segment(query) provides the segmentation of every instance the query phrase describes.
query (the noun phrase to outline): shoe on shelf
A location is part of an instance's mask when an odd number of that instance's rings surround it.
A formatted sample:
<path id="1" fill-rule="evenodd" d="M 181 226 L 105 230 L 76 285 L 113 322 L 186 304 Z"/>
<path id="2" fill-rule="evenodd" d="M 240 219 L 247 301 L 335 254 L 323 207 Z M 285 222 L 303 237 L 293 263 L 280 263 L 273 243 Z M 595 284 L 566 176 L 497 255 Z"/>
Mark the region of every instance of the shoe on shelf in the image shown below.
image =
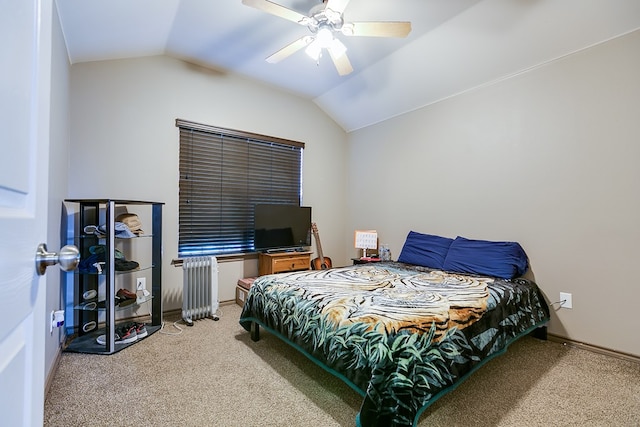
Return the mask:
<path id="1" fill-rule="evenodd" d="M 118 296 L 114 296 L 114 306 L 121 307 L 125 307 L 137 303 L 137 299 L 132 299 L 122 298 Z M 89 302 L 82 305 L 82 309 L 90 310 L 96 308 L 96 302 Z M 102 300 L 97 302 L 97 309 L 106 309 L 106 300 Z"/>
<path id="2" fill-rule="evenodd" d="M 147 336 L 148 334 L 145 323 L 134 323 L 133 326 L 134 326 L 136 330 L 137 338 L 143 338 Z"/>
<path id="3" fill-rule="evenodd" d="M 137 294 L 122 288 L 117 291 L 115 298 L 115 302 L 117 306 L 124 307 L 133 304 L 137 302 Z"/>
<path id="4" fill-rule="evenodd" d="M 138 339 L 136 330 L 135 325 L 125 325 L 119 328 L 116 328 L 116 331 L 119 336 L 120 340 L 116 340 L 116 344 L 121 343 L 129 343 Z"/>
<path id="5" fill-rule="evenodd" d="M 135 325 L 124 325 L 126 326 L 117 327 L 114 336 L 114 340 L 115 344 L 122 344 L 134 342 L 138 339 Z M 102 345 L 106 344 L 106 335 L 104 334 L 97 337 L 96 341 Z"/>
<path id="6" fill-rule="evenodd" d="M 116 297 L 116 305 L 120 307 L 125 307 L 136 303 L 137 301 L 137 299 L 124 299 Z"/>
<path id="7" fill-rule="evenodd" d="M 136 293 L 133 292 L 123 288 L 122 288 L 117 291 L 116 295 L 121 298 L 124 299 L 136 299 L 137 297 Z"/>

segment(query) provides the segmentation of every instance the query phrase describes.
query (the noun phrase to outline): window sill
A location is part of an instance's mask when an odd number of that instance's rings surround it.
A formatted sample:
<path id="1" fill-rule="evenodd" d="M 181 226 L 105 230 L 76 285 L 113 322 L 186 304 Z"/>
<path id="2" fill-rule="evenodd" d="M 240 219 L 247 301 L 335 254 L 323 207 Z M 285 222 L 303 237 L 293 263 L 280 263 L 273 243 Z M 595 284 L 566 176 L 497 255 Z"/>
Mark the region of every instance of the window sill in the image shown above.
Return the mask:
<path id="1" fill-rule="evenodd" d="M 228 254 L 215 255 L 219 263 L 222 263 L 236 261 L 241 261 L 249 259 L 254 259 L 258 258 L 258 252 L 253 252 L 251 253 Z M 171 261 L 171 265 L 177 267 L 181 267 L 183 263 L 183 258 L 176 258 Z"/>

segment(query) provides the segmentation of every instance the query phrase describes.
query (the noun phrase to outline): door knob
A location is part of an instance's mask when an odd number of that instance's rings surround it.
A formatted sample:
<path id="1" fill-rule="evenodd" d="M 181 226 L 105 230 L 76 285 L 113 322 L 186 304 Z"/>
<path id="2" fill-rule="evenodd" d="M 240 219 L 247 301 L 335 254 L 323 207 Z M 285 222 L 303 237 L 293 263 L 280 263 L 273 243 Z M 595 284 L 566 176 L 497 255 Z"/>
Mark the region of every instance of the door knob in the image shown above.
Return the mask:
<path id="1" fill-rule="evenodd" d="M 44 275 L 48 266 L 60 264 L 60 268 L 64 271 L 69 271 L 74 270 L 79 265 L 80 255 L 78 248 L 73 245 L 67 245 L 61 248 L 59 254 L 52 252 L 48 252 L 46 244 L 42 243 L 37 247 L 36 258 L 36 268 L 38 275 Z"/>

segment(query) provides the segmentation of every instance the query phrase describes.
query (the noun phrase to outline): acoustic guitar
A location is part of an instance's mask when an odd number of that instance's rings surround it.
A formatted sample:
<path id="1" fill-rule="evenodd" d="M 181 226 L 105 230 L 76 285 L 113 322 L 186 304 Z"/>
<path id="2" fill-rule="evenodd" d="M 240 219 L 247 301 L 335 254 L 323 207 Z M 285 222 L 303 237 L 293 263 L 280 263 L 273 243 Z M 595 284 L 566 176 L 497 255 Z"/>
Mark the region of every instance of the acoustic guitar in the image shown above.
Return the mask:
<path id="1" fill-rule="evenodd" d="M 322 249 L 319 235 L 317 227 L 315 223 L 312 223 L 312 231 L 316 242 L 318 257 L 312 260 L 311 265 L 312 269 L 317 270 L 328 269 L 332 267 L 332 263 L 330 258 L 323 256 L 323 252 Z"/>

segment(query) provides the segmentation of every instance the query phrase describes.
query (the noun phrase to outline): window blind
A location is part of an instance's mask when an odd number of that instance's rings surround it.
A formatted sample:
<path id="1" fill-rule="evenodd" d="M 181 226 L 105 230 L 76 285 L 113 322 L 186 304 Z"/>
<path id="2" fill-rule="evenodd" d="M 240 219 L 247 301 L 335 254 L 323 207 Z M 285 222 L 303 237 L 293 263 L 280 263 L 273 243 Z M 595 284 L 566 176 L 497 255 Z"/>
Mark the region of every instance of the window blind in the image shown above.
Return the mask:
<path id="1" fill-rule="evenodd" d="M 268 203 L 300 205 L 302 184 L 302 155 L 305 143 L 195 123 L 177 119 L 176 124 L 180 131 L 179 172 L 179 256 L 200 255 L 208 254 L 215 255 L 254 252 L 254 208 L 256 204 Z"/>

